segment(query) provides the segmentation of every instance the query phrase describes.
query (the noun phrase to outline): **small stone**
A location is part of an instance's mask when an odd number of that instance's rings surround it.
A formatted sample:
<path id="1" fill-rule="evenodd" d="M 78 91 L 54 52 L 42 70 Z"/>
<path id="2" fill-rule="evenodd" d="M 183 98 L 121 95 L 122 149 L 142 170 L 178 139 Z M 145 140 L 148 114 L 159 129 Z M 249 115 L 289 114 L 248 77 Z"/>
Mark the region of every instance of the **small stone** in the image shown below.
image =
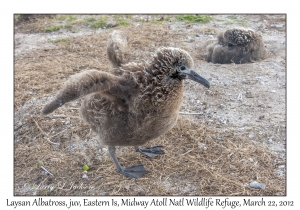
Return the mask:
<path id="1" fill-rule="evenodd" d="M 253 94 L 250 92 L 246 92 L 245 96 L 248 98 L 254 98 Z"/>
<path id="2" fill-rule="evenodd" d="M 272 24 L 271 27 L 281 28 L 285 25 L 282 24 Z"/>
<path id="3" fill-rule="evenodd" d="M 219 108 L 224 109 L 225 107 L 225 105 L 221 104 L 220 103 Z"/>
<path id="4" fill-rule="evenodd" d="M 36 93 L 35 92 L 31 92 L 31 91 L 27 93 L 30 95 L 36 95 Z"/>
<path id="5" fill-rule="evenodd" d="M 138 195 L 141 196 L 145 196 L 145 191 L 142 189 L 141 188 L 138 192 Z"/>
<path id="6" fill-rule="evenodd" d="M 102 178 L 103 178 L 103 176 L 99 176 L 95 178 L 95 181 L 97 181 Z"/>
<path id="7" fill-rule="evenodd" d="M 264 190 L 266 186 L 266 185 L 259 183 L 255 181 L 250 183 L 250 187 L 258 189 L 263 189 Z"/>
<path id="8" fill-rule="evenodd" d="M 199 145 L 198 143 L 198 148 L 201 149 L 206 150 L 207 149 L 205 145 L 206 144 L 201 143 Z"/>
<path id="9" fill-rule="evenodd" d="M 82 177 L 83 179 L 87 179 L 88 177 L 86 173 L 84 173 Z"/>

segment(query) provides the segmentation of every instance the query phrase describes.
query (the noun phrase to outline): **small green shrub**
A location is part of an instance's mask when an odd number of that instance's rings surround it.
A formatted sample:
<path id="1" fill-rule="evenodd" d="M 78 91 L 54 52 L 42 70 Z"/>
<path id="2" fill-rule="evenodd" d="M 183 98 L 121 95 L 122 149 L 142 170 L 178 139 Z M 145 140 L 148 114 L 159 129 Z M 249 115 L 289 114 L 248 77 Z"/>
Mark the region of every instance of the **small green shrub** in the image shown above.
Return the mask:
<path id="1" fill-rule="evenodd" d="M 68 23 L 69 22 L 76 20 L 78 18 L 75 16 L 69 16 L 67 19 Z"/>
<path id="2" fill-rule="evenodd" d="M 132 17 L 132 14 L 125 14 L 124 16 L 129 19 Z"/>
<path id="3" fill-rule="evenodd" d="M 97 22 L 92 25 L 92 27 L 98 29 L 98 28 L 102 28 L 106 26 L 107 18 L 106 16 L 101 16 Z"/>
<path id="4" fill-rule="evenodd" d="M 129 24 L 129 23 L 122 19 L 120 19 L 119 18 L 118 23 L 123 26 L 128 26 Z"/>
<path id="5" fill-rule="evenodd" d="M 208 22 L 213 19 L 211 18 L 213 17 L 211 17 L 207 15 L 193 15 L 187 14 L 189 15 L 180 15 L 176 16 L 176 20 L 183 21 L 189 23 L 203 23 Z"/>
<path id="6" fill-rule="evenodd" d="M 230 15 L 228 16 L 227 17 L 227 18 L 231 19 L 234 20 L 232 19 L 237 19 L 237 16 L 235 15 Z"/>
<path id="7" fill-rule="evenodd" d="M 85 171 L 88 171 L 89 169 L 90 168 L 86 165 L 85 165 L 81 168 Z"/>
<path id="8" fill-rule="evenodd" d="M 89 17 L 91 18 L 87 18 L 83 21 L 88 22 L 93 22 L 97 20 L 93 17 Z"/>
<path id="9" fill-rule="evenodd" d="M 60 25 L 56 25 L 54 26 L 48 27 L 44 29 L 44 32 L 53 32 L 58 30 L 63 27 Z"/>
<path id="10" fill-rule="evenodd" d="M 64 43 L 69 45 L 70 44 L 70 40 L 67 38 L 58 38 L 54 40 L 48 40 L 49 42 L 54 43 L 61 43 L 59 42 Z"/>
<path id="11" fill-rule="evenodd" d="M 55 17 L 59 20 L 65 20 L 69 17 L 66 15 L 59 15 Z"/>

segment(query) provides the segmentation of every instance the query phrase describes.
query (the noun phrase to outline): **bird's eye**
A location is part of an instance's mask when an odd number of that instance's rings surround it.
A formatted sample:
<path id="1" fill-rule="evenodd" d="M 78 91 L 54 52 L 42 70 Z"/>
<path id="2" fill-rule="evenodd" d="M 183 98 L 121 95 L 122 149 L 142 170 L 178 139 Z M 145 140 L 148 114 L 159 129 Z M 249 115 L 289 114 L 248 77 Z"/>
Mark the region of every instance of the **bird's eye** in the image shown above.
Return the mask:
<path id="1" fill-rule="evenodd" d="M 181 66 L 180 69 L 181 70 L 185 70 L 187 68 L 185 66 Z"/>

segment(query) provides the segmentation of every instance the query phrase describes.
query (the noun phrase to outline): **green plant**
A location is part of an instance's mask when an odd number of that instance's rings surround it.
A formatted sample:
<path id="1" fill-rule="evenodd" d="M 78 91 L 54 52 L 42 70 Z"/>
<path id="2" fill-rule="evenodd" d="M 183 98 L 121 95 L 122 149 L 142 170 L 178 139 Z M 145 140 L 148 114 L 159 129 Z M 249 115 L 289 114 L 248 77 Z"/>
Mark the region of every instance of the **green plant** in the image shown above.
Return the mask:
<path id="1" fill-rule="evenodd" d="M 75 16 L 69 16 L 67 19 L 68 23 L 69 22 L 76 20 L 78 18 Z"/>
<path id="2" fill-rule="evenodd" d="M 44 32 L 51 32 L 59 30 L 61 27 L 62 29 L 62 25 L 56 25 L 54 26 L 48 27 L 44 29 Z"/>
<path id="3" fill-rule="evenodd" d="M 132 16 L 132 14 L 125 14 L 124 16 L 127 18 L 131 18 Z"/>
<path id="4" fill-rule="evenodd" d="M 98 29 L 98 28 L 102 28 L 106 26 L 107 18 L 106 16 L 101 16 L 97 22 L 92 25 L 92 27 Z"/>
<path id="5" fill-rule="evenodd" d="M 231 19 L 234 20 L 232 19 L 237 19 L 237 16 L 235 15 L 230 15 L 228 16 L 227 17 L 227 18 Z"/>
<path id="6" fill-rule="evenodd" d="M 47 196 L 48 196 L 49 192 L 50 194 L 50 189 L 49 191 L 48 189 L 44 191 L 44 195 Z"/>
<path id="7" fill-rule="evenodd" d="M 59 42 L 64 43 L 69 45 L 70 44 L 70 40 L 67 38 L 58 38 L 54 40 L 48 40 L 49 42 L 54 43 L 61 43 Z"/>
<path id="8" fill-rule="evenodd" d="M 89 169 L 90 168 L 86 165 L 85 165 L 81 168 L 85 171 L 88 171 Z"/>
<path id="9" fill-rule="evenodd" d="M 154 24 L 164 24 L 163 21 L 154 20 L 150 20 L 152 21 L 149 21 L 149 23 Z"/>
<path id="10" fill-rule="evenodd" d="M 171 19 L 171 17 L 164 17 L 164 21 L 170 21 Z"/>
<path id="11" fill-rule="evenodd" d="M 89 17 L 91 18 L 87 18 L 83 21 L 88 22 L 93 22 L 97 20 L 93 17 Z"/>
<path id="12" fill-rule="evenodd" d="M 65 20 L 69 17 L 66 15 L 59 15 L 55 17 L 59 20 Z"/>
<path id="13" fill-rule="evenodd" d="M 211 18 L 213 17 L 211 17 L 207 15 L 193 15 L 187 14 L 189 15 L 179 15 L 175 17 L 177 19 L 175 20 L 183 21 L 189 23 L 197 23 L 201 22 L 200 23 L 208 22 L 213 19 Z"/>
<path id="14" fill-rule="evenodd" d="M 247 26 L 247 25 L 244 20 L 237 20 L 236 23 L 243 26 Z"/>
<path id="15" fill-rule="evenodd" d="M 236 22 L 230 21 L 225 21 L 225 24 L 230 25 L 230 24 L 234 24 Z"/>
<path id="16" fill-rule="evenodd" d="M 122 19 L 119 19 L 118 22 L 120 25 L 125 26 L 129 25 L 129 23 Z"/>

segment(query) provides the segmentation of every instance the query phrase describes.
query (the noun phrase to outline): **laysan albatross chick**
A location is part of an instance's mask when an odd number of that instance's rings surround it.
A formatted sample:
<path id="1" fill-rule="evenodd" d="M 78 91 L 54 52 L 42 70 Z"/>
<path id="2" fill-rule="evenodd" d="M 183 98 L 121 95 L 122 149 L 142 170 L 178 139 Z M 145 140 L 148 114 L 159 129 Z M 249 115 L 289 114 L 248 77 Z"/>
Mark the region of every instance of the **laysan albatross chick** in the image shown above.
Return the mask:
<path id="1" fill-rule="evenodd" d="M 149 157 L 153 157 L 156 154 L 163 154 L 161 147 L 145 148 L 145 149 L 138 147 L 160 136 L 173 128 L 176 123 L 183 98 L 184 80 L 189 79 L 201 84 L 208 88 L 210 87 L 209 82 L 192 70 L 194 63 L 190 55 L 182 49 L 169 47 L 163 47 L 158 49 L 150 62 L 133 63 L 133 62 L 122 65 L 116 69 L 117 74 L 113 74 L 98 70 L 88 70 L 71 76 L 63 86 L 52 101 L 45 105 L 42 111 L 43 114 L 49 114 L 64 104 L 84 96 L 80 112 L 82 117 L 99 136 L 101 144 L 108 146 L 108 150 L 119 172 L 129 177 L 138 178 L 142 175 L 147 172 L 142 164 L 136 165 L 126 168 L 121 167 L 115 155 L 115 146 L 134 146 L 136 150 Z"/>
<path id="2" fill-rule="evenodd" d="M 217 42 L 214 43 L 208 46 L 208 51 L 205 55 L 206 61 L 214 63 L 225 64 L 233 63 L 237 64 L 241 64 L 255 61 L 265 59 L 269 53 L 266 49 L 261 35 L 258 33 L 250 29 L 242 29 L 232 28 L 234 29 L 229 29 L 223 32 L 219 33 Z"/>

